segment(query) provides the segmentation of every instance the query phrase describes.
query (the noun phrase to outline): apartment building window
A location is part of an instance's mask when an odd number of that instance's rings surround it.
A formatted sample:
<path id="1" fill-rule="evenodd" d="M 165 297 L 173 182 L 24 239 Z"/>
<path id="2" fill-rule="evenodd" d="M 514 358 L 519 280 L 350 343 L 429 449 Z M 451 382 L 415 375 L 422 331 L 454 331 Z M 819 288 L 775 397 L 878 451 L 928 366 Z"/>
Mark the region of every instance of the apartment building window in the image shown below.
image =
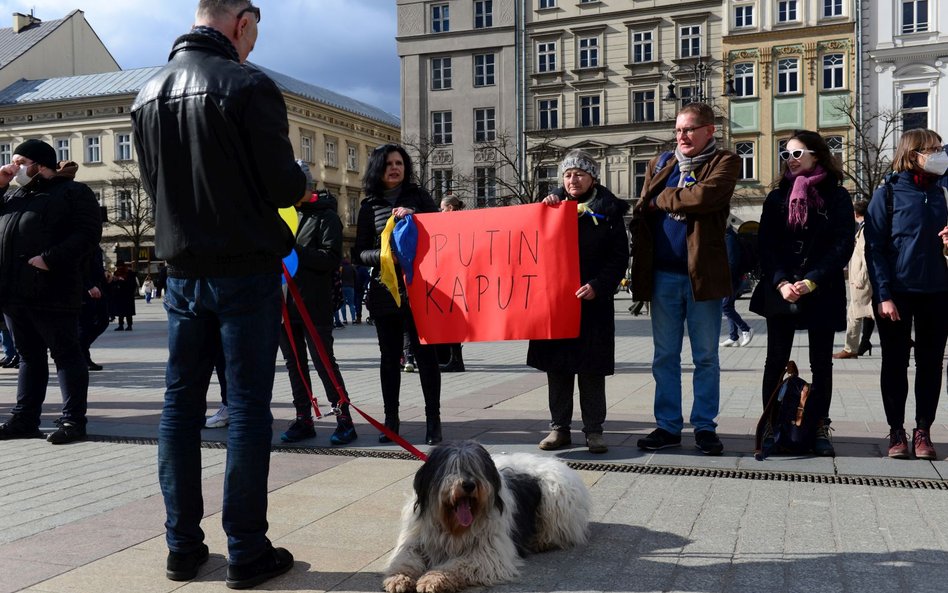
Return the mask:
<path id="1" fill-rule="evenodd" d="M 333 138 L 325 138 L 325 165 L 329 167 L 338 167 L 337 148 L 337 141 Z"/>
<path id="2" fill-rule="evenodd" d="M 0 166 L 6 165 L 12 163 L 12 145 L 9 143 L 0 143 Z"/>
<path id="3" fill-rule="evenodd" d="M 599 66 L 599 41 L 598 37 L 587 37 L 579 39 L 579 68 L 593 68 Z"/>
<path id="4" fill-rule="evenodd" d="M 740 6 L 741 5 L 735 7 L 734 18 L 734 28 L 746 28 L 754 26 L 754 5 L 748 5 Z"/>
<path id="5" fill-rule="evenodd" d="M 95 198 L 98 205 L 101 206 L 102 204 L 102 191 L 100 190 L 93 190 L 93 194 Z"/>
<path id="6" fill-rule="evenodd" d="M 494 167 L 477 167 L 474 169 L 475 175 L 475 195 L 477 199 L 477 206 L 482 207 L 488 205 L 486 200 L 496 198 L 496 171 Z"/>
<path id="7" fill-rule="evenodd" d="M 359 207 L 359 200 L 358 196 L 349 195 L 347 199 L 346 222 L 348 226 L 355 226 L 357 223 L 357 219 Z"/>
<path id="8" fill-rule="evenodd" d="M 777 23 L 783 23 L 794 22 L 798 20 L 798 0 L 779 0 L 777 3 Z"/>
<path id="9" fill-rule="evenodd" d="M 693 102 L 696 102 L 698 94 L 697 87 L 693 86 L 683 86 L 679 88 L 679 94 L 681 105 L 684 106 Z"/>
<path id="10" fill-rule="evenodd" d="M 537 196 L 546 196 L 559 186 L 558 172 L 558 168 L 554 166 L 548 166 L 544 167 L 538 167 L 536 171 L 536 175 L 535 179 L 537 187 Z"/>
<path id="11" fill-rule="evenodd" d="M 928 31 L 929 15 L 928 0 L 902 0 L 902 33 L 905 34 Z"/>
<path id="12" fill-rule="evenodd" d="M 301 149 L 301 160 L 310 163 L 314 163 L 313 154 L 313 140 L 311 136 L 307 135 L 301 135 L 300 141 Z"/>
<path id="13" fill-rule="evenodd" d="M 735 92 L 738 97 L 750 97 L 755 95 L 755 85 L 754 74 L 755 68 L 754 63 L 746 62 L 744 63 L 738 63 L 734 65 L 734 70 L 733 81 Z"/>
<path id="14" fill-rule="evenodd" d="M 481 108 L 474 110 L 474 115 L 475 131 L 474 129 L 475 142 L 486 142 L 495 140 L 496 136 L 495 125 L 495 108 Z"/>
<path id="15" fill-rule="evenodd" d="M 453 193 L 453 169 L 434 169 L 432 172 L 432 187 L 435 199 L 438 200 Z"/>
<path id="16" fill-rule="evenodd" d="M 799 58 L 786 58 L 778 61 L 778 94 L 790 94 L 799 92 Z"/>
<path id="17" fill-rule="evenodd" d="M 347 169 L 350 171 L 358 171 L 359 169 L 358 149 L 357 145 L 347 143 Z"/>
<path id="18" fill-rule="evenodd" d="M 648 162 L 643 160 L 633 161 L 633 198 L 638 198 L 641 194 L 644 187 L 646 175 L 648 170 Z"/>
<path id="19" fill-rule="evenodd" d="M 450 32 L 449 15 L 449 4 L 437 4 L 431 6 L 431 33 Z"/>
<path id="20" fill-rule="evenodd" d="M 437 90 L 450 89 L 452 85 L 451 78 L 452 74 L 451 59 L 450 57 L 431 58 L 431 70 L 432 90 Z"/>
<path id="21" fill-rule="evenodd" d="M 756 179 L 755 152 L 755 146 L 753 142 L 737 142 L 735 145 L 735 150 L 741 161 L 740 175 L 739 179 L 744 180 L 749 180 Z"/>
<path id="22" fill-rule="evenodd" d="M 54 141 L 58 161 L 67 161 L 71 160 L 70 141 L 68 138 L 59 138 Z"/>
<path id="23" fill-rule="evenodd" d="M 653 58 L 653 31 L 632 32 L 632 61 L 636 63 L 652 62 Z"/>
<path id="24" fill-rule="evenodd" d="M 116 191 L 116 204 L 118 212 L 118 221 L 129 221 L 133 219 L 133 212 L 132 195 L 131 190 L 121 189 Z"/>
<path id="25" fill-rule="evenodd" d="M 128 161 L 132 160 L 132 147 L 131 134 L 116 134 L 116 155 L 115 157 L 116 161 Z"/>
<path id="26" fill-rule="evenodd" d="M 837 161 L 841 166 L 844 162 L 844 148 L 843 137 L 838 135 L 834 135 L 825 137 L 826 141 L 830 153 Z"/>
<path id="27" fill-rule="evenodd" d="M 638 122 L 655 121 L 655 90 L 646 90 L 644 91 L 633 91 L 632 95 L 633 99 L 633 121 Z"/>
<path id="28" fill-rule="evenodd" d="M 538 9 L 549 9 L 556 8 L 557 4 L 556 5 L 556 0 L 539 0 Z"/>
<path id="29" fill-rule="evenodd" d="M 929 92 L 923 90 L 919 91 L 902 92 L 902 132 L 919 128 L 929 128 L 928 122 L 929 102 Z"/>
<path id="30" fill-rule="evenodd" d="M 87 163 L 101 163 L 101 140 L 99 136 L 90 136 L 86 138 L 86 152 L 85 157 Z"/>
<path id="31" fill-rule="evenodd" d="M 824 90 L 836 90 L 844 88 L 844 58 L 843 54 L 827 54 L 823 56 L 823 86 Z"/>
<path id="32" fill-rule="evenodd" d="M 679 28 L 680 50 L 680 58 L 697 57 L 701 55 L 701 25 L 693 25 L 691 26 L 683 26 Z"/>
<path id="33" fill-rule="evenodd" d="M 492 0 L 476 0 L 474 3 L 474 28 L 487 28 L 492 27 L 493 5 Z"/>
<path id="34" fill-rule="evenodd" d="M 432 113 L 432 136 L 431 140 L 433 144 L 451 144 L 453 139 L 452 111 L 437 111 Z"/>
<path id="35" fill-rule="evenodd" d="M 558 99 L 543 99 L 538 101 L 538 124 L 539 129 L 558 129 Z"/>
<path id="36" fill-rule="evenodd" d="M 600 126 L 600 109 L 601 97 L 598 95 L 580 96 L 580 126 L 585 127 Z"/>
<path id="37" fill-rule="evenodd" d="M 537 43 L 537 72 L 552 72 L 556 71 L 556 41 Z"/>
<path id="38" fill-rule="evenodd" d="M 495 84 L 495 54 L 491 53 L 487 54 L 474 54 L 474 87 L 491 86 Z"/>
<path id="39" fill-rule="evenodd" d="M 826 18 L 842 16 L 843 14 L 843 0 L 823 0 L 823 17 Z"/>

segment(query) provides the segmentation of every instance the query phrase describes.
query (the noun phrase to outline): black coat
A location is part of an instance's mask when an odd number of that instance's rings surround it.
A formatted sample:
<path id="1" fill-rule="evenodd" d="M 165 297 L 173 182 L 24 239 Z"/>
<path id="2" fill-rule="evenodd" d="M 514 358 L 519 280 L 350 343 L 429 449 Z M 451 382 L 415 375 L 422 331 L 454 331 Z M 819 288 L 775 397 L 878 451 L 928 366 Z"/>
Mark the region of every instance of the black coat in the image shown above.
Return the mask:
<path id="1" fill-rule="evenodd" d="M 113 274 L 112 280 L 107 284 L 109 312 L 111 316 L 117 316 L 128 317 L 136 315 L 136 310 L 135 301 L 138 291 L 138 284 L 134 274 L 130 269 L 120 274 L 117 272 Z"/>
<path id="2" fill-rule="evenodd" d="M 623 218 L 630 206 L 617 198 L 605 187 L 596 185 L 597 195 L 589 205 L 595 213 L 605 216 L 604 221 L 585 214 L 578 219 L 579 230 L 580 285 L 588 283 L 596 291 L 595 299 L 581 301 L 580 335 L 573 339 L 547 340 L 530 340 L 526 364 L 542 371 L 577 374 L 614 375 L 615 357 L 615 327 L 614 296 L 616 288 L 625 274 L 629 261 L 629 245 Z M 563 198 L 563 187 L 553 192 Z"/>
<path id="3" fill-rule="evenodd" d="M 806 227 L 792 230 L 787 223 L 787 203 L 792 183 L 784 178 L 778 188 L 770 192 L 764 203 L 758 234 L 761 269 L 761 279 L 751 298 L 750 310 L 766 317 L 763 291 L 774 287 L 784 280 L 792 282 L 809 278 L 818 288 L 798 301 L 797 328 L 802 329 L 820 325 L 829 325 L 836 331 L 846 330 L 846 288 L 843 270 L 848 263 L 855 245 L 853 205 L 849 192 L 828 177 L 816 187 L 824 202 L 822 209 L 809 208 Z"/>
<path id="4" fill-rule="evenodd" d="M 295 247 L 299 262 L 298 268 L 294 279 L 297 284 L 308 313 L 317 327 L 332 327 L 333 319 L 332 294 L 333 287 L 332 272 L 338 268 L 341 260 L 343 236 L 343 227 L 337 212 L 337 199 L 328 192 L 320 192 L 317 202 L 308 202 L 299 207 L 300 218 Z M 289 293 L 287 299 L 291 317 L 294 321 L 301 318 L 290 294 Z"/>
<path id="5" fill-rule="evenodd" d="M 381 244 L 381 234 L 394 208 L 399 207 L 410 208 L 416 213 L 438 212 L 439 209 L 428 193 L 417 185 L 405 183 L 393 206 L 383 196 L 369 196 L 362 201 L 358 217 L 356 238 L 353 250 L 353 261 L 372 268 L 367 292 L 366 305 L 373 317 L 396 314 L 398 310 L 394 299 L 385 286 L 380 282 Z M 403 306 L 407 305 L 407 295 L 402 276 L 400 266 L 396 263 L 396 274 Z"/>
<path id="6" fill-rule="evenodd" d="M 70 176 L 57 176 L 50 179 L 37 177 L 24 188 L 17 188 L 7 192 L 0 207 L 0 305 L 11 304 L 53 310 L 79 310 L 83 288 L 82 265 L 100 240 L 102 231 L 98 204 L 92 191 L 84 184 L 73 181 Z M 41 254 L 49 270 L 45 271 L 29 265 L 26 261 Z"/>

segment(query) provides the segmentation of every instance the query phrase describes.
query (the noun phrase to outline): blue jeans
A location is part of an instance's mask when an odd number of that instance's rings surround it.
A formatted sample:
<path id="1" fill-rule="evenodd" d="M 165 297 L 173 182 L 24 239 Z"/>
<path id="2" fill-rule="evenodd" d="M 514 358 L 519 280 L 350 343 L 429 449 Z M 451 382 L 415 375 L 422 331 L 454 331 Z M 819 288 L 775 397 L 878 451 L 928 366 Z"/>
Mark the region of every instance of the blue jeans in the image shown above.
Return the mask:
<path id="1" fill-rule="evenodd" d="M 654 274 L 654 289 L 651 305 L 651 318 L 654 350 L 653 365 L 653 376 L 656 382 L 654 412 L 658 427 L 676 435 L 680 434 L 683 428 L 681 355 L 685 325 L 687 325 L 694 365 L 693 384 L 694 399 L 690 421 L 695 430 L 716 430 L 714 418 L 718 415 L 720 394 L 720 370 L 718 354 L 718 339 L 721 327 L 721 299 L 694 301 L 689 275 L 658 270 Z"/>
<path id="2" fill-rule="evenodd" d="M 166 539 L 169 550 L 186 553 L 195 550 L 205 539 L 199 524 L 204 513 L 201 480 L 201 434 L 207 407 L 207 390 L 218 350 L 222 349 L 226 363 L 227 399 L 229 419 L 223 502 L 223 528 L 228 537 L 229 562 L 236 565 L 251 562 L 263 554 L 267 546 L 267 489 L 272 431 L 271 401 L 281 321 L 281 287 L 279 273 L 239 277 L 190 279 L 168 278 L 165 302 L 169 326 L 169 358 L 166 373 L 167 388 L 159 429 L 159 480 L 166 507 Z"/>
<path id="3" fill-rule="evenodd" d="M 355 298 L 355 292 L 354 287 L 343 286 L 342 290 L 344 299 L 344 303 L 340 309 L 342 315 L 342 319 L 346 322 L 346 309 L 348 306 L 349 312 L 349 318 L 354 321 L 357 317 L 356 315 Z"/>
<path id="4" fill-rule="evenodd" d="M 727 317 L 729 324 L 729 337 L 733 340 L 738 340 L 739 335 L 739 331 L 744 332 L 749 331 L 749 326 L 742 318 L 735 308 L 738 293 L 741 283 L 741 279 L 739 278 L 732 282 L 732 286 L 733 292 L 731 296 L 725 297 L 722 301 L 722 308 L 724 316 Z"/>

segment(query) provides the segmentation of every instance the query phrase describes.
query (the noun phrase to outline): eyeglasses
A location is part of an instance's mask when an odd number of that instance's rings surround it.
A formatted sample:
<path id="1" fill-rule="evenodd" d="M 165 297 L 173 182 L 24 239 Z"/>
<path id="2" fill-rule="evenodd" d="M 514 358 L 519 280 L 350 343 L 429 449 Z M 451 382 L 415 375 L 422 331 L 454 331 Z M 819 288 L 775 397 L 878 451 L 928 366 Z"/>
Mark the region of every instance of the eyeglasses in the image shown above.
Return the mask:
<path id="1" fill-rule="evenodd" d="M 692 136 L 696 130 L 705 127 L 712 125 L 713 124 L 705 124 L 697 126 L 686 128 L 676 128 L 674 131 L 676 136 Z"/>
<path id="2" fill-rule="evenodd" d="M 255 17 L 257 23 L 259 23 L 261 19 L 261 12 L 259 7 L 251 5 L 237 13 L 237 17 L 238 21 L 246 12 L 252 13 Z"/>
<path id="3" fill-rule="evenodd" d="M 783 150 L 778 153 L 780 158 L 785 161 L 791 158 L 798 160 L 802 158 L 803 154 L 815 154 L 815 152 L 811 150 L 803 149 L 796 149 L 794 150 Z"/>

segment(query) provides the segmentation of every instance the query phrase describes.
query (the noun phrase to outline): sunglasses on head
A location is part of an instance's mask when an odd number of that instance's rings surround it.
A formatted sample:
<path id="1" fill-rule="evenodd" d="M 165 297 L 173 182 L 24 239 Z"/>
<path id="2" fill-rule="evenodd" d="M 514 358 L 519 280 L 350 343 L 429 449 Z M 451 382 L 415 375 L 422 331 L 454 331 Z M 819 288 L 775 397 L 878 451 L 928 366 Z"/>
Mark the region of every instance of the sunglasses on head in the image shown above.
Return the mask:
<path id="1" fill-rule="evenodd" d="M 783 150 L 779 152 L 779 157 L 785 161 L 791 158 L 798 160 L 802 158 L 803 154 L 814 154 L 814 151 L 806 149 L 797 149 L 793 150 Z"/>

